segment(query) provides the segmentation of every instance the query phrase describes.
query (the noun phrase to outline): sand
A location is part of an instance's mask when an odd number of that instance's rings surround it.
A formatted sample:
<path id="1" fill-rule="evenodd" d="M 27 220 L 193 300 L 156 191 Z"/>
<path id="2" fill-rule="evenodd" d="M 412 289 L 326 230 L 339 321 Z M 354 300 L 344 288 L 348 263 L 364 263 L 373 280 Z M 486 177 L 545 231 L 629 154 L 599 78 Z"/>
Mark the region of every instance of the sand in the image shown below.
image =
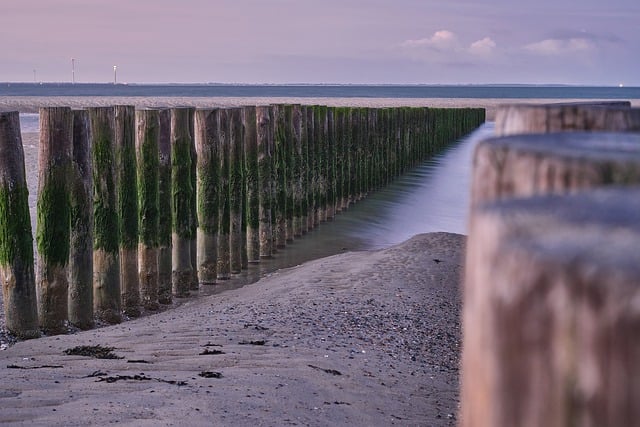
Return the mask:
<path id="1" fill-rule="evenodd" d="M 442 233 L 419 235 L 404 243 L 381 251 L 345 253 L 280 271 L 250 286 L 203 298 L 190 299 L 175 309 L 116 325 L 74 334 L 21 342 L 0 353 L 4 386 L 0 392 L 0 422 L 36 425 L 77 425 L 117 423 L 136 425 L 455 425 L 458 402 L 458 371 L 460 343 L 460 306 L 459 281 L 464 243 L 464 236 Z M 81 345 L 100 345 L 114 348 L 113 353 L 123 359 L 105 359 L 64 355 L 64 350 Z"/>

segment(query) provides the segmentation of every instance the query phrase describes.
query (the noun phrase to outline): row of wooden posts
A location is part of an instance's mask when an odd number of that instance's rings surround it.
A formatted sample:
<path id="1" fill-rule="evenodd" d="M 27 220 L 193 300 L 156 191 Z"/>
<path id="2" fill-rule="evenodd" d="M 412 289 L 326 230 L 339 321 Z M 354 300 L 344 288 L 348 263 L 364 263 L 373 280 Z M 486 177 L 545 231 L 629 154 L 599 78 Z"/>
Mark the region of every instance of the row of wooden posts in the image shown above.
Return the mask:
<path id="1" fill-rule="evenodd" d="M 365 196 L 484 122 L 483 109 L 381 108 L 342 108 L 321 106 L 271 105 L 223 109 L 182 108 L 137 110 L 132 106 L 98 107 L 75 111 L 65 107 L 41 108 L 36 242 L 39 257 L 35 279 L 32 238 L 18 113 L 0 113 L 0 261 L 7 329 L 23 337 L 38 336 L 40 328 L 49 333 L 65 332 L 67 322 L 81 328 L 92 328 L 95 318 L 111 323 L 121 322 L 122 314 L 137 316 L 142 306 L 153 310 L 204 285 L 226 279 L 275 252 Z"/>
<path id="2" fill-rule="evenodd" d="M 474 154 L 471 210 L 464 283 L 462 382 L 462 426 L 638 426 L 640 411 L 640 109 L 630 107 L 628 101 L 593 104 L 514 105 L 497 110 L 495 136 L 479 143 Z"/>

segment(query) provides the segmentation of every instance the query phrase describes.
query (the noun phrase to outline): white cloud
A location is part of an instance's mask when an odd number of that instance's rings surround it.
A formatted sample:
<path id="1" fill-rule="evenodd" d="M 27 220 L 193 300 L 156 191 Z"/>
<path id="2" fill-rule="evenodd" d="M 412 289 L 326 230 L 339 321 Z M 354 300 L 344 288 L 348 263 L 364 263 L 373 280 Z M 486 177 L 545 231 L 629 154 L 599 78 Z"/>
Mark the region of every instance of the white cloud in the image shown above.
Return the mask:
<path id="1" fill-rule="evenodd" d="M 525 50 L 535 54 L 552 56 L 555 55 L 560 55 L 590 51 L 595 47 L 591 41 L 585 38 L 572 38 L 568 39 L 547 39 L 523 46 Z"/>
<path id="2" fill-rule="evenodd" d="M 415 48 L 425 47 L 443 51 L 444 50 L 454 50 L 458 48 L 458 42 L 456 34 L 448 30 L 438 30 L 431 37 L 413 40 L 406 40 L 400 44 L 402 47 Z"/>
<path id="3" fill-rule="evenodd" d="M 496 49 L 496 42 L 489 37 L 484 38 L 476 41 L 471 44 L 469 48 L 469 51 L 471 54 L 483 56 L 489 55 Z"/>

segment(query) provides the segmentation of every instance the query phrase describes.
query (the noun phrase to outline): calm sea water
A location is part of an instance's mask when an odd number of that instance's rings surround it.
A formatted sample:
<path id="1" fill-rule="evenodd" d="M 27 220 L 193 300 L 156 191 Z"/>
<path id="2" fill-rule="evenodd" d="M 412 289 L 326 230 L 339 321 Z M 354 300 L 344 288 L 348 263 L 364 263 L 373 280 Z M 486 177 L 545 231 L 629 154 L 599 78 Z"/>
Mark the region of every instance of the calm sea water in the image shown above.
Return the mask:
<path id="1" fill-rule="evenodd" d="M 640 87 L 594 87 L 572 86 L 506 85 L 234 85 L 212 84 L 119 84 L 21 83 L 0 83 L 0 96 L 141 96 L 145 97 L 162 96 L 191 97 L 354 97 L 381 98 L 497 98 L 514 99 L 518 98 L 589 99 L 640 99 Z"/>

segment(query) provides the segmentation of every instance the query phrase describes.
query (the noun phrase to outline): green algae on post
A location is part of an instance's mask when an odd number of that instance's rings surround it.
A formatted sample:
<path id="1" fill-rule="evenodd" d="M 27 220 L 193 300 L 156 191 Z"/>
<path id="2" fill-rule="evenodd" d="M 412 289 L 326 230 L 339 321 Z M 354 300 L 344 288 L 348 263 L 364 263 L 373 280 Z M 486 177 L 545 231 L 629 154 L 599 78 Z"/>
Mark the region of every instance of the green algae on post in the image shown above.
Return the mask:
<path id="1" fill-rule="evenodd" d="M 93 148 L 92 165 L 94 204 L 94 253 L 93 257 L 94 271 L 93 283 L 94 293 L 94 314 L 101 320 L 111 323 L 118 323 L 122 320 L 121 313 L 121 297 L 119 249 L 120 233 L 118 222 L 118 214 L 116 200 L 115 165 L 115 116 L 113 107 L 91 107 L 89 111 L 91 122 L 91 130 L 93 137 Z"/>
<path id="2" fill-rule="evenodd" d="M 139 209 L 138 213 L 139 227 L 138 258 L 140 297 L 142 305 L 149 310 L 158 310 L 158 238 L 159 216 L 159 200 L 158 196 L 159 184 L 158 176 L 159 166 L 159 154 L 158 147 L 160 124 L 158 110 L 140 110 L 135 113 L 137 127 L 136 136 L 136 145 L 138 200 Z"/>
<path id="3" fill-rule="evenodd" d="M 68 270 L 69 284 L 68 296 L 69 300 L 68 317 L 71 324 L 81 329 L 89 329 L 94 326 L 93 313 L 93 251 L 92 247 L 93 235 L 93 192 L 91 159 L 92 141 L 89 113 L 85 110 L 77 110 L 73 112 L 72 157 L 73 166 L 71 171 L 70 194 L 70 206 L 71 212 L 69 260 Z"/>
<path id="4" fill-rule="evenodd" d="M 39 336 L 34 268 L 33 241 L 29 209 L 23 149 L 18 112 L 0 112 L 0 270 L 3 294 L 3 302 L 6 328 L 20 338 L 34 338 Z"/>
<path id="5" fill-rule="evenodd" d="M 217 255 L 219 192 L 219 140 L 219 110 L 206 109 L 196 111 L 195 120 L 195 144 L 197 156 L 197 166 L 196 170 L 197 182 L 197 216 L 198 220 L 197 239 L 197 265 L 199 282 L 205 285 L 212 285 L 216 283 L 217 277 Z"/>

